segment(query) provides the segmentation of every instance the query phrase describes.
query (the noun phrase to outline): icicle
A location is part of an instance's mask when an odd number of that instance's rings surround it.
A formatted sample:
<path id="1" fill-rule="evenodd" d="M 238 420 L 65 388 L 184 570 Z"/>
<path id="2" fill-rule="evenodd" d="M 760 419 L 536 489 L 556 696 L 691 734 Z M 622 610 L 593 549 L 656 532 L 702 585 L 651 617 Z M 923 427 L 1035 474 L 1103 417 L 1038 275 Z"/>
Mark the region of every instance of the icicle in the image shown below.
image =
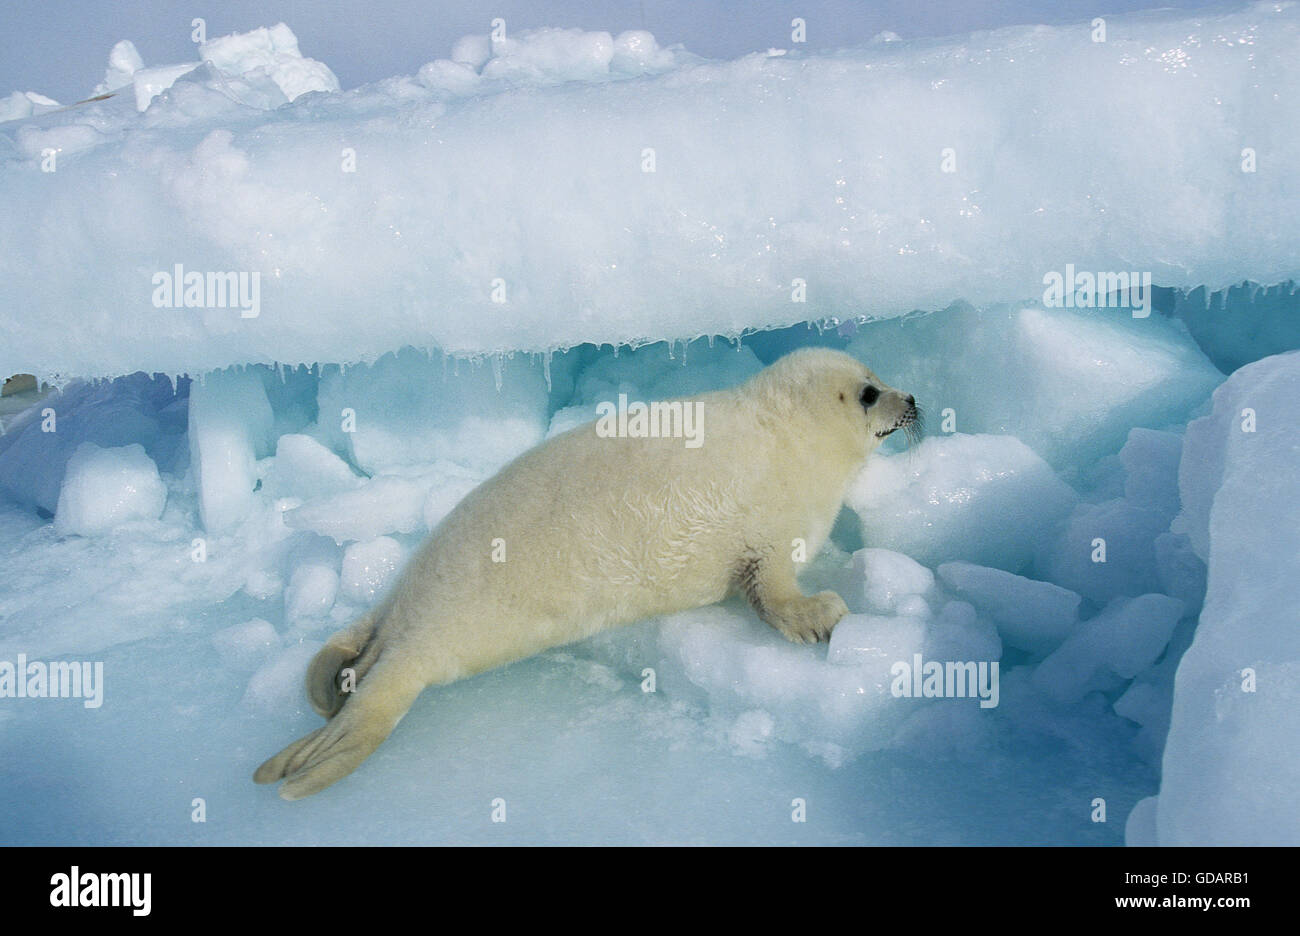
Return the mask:
<path id="1" fill-rule="evenodd" d="M 552 351 L 548 350 L 542 355 L 543 372 L 548 394 L 552 392 L 551 363 Z"/>
<path id="2" fill-rule="evenodd" d="M 712 350 L 714 346 L 714 340 L 715 336 L 711 333 L 707 337 L 707 346 L 709 350 Z"/>
<path id="3" fill-rule="evenodd" d="M 500 393 L 503 386 L 503 364 L 502 355 L 498 353 L 492 356 L 492 367 L 495 384 L 497 392 Z"/>

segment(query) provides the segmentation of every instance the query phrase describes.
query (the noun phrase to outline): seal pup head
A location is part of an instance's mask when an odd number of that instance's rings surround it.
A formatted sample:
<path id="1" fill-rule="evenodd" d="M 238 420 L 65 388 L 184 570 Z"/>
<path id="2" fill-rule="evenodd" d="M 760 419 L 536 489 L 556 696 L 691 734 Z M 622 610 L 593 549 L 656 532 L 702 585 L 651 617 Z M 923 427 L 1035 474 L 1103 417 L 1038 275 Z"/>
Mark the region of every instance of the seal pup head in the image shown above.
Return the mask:
<path id="1" fill-rule="evenodd" d="M 884 438 L 901 429 L 912 439 L 920 432 L 921 416 L 914 397 L 888 385 L 857 359 L 843 352 L 819 348 L 803 348 L 784 356 L 755 378 L 767 382 L 772 392 L 785 395 L 795 407 L 814 419 L 820 431 L 829 429 L 837 436 L 849 442 L 853 451 L 865 458 Z"/>

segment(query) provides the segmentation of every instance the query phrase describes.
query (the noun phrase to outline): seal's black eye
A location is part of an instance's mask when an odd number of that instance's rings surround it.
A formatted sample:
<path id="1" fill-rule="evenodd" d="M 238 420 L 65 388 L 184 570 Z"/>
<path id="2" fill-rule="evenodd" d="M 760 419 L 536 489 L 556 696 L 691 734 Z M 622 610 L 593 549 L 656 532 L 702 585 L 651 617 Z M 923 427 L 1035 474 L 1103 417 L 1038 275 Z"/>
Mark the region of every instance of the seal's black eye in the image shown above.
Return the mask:
<path id="1" fill-rule="evenodd" d="M 880 395 L 880 391 L 875 387 L 869 384 L 863 388 L 860 400 L 864 408 L 867 408 L 874 404 Z"/>

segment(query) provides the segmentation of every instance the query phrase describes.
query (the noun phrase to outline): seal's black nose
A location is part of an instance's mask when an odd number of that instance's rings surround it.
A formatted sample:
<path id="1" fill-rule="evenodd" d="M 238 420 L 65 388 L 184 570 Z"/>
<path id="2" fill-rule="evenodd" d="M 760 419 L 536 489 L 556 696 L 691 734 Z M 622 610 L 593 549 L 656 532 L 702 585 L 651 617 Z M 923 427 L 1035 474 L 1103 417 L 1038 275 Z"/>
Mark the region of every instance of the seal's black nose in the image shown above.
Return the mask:
<path id="1" fill-rule="evenodd" d="M 915 406 L 915 399 L 913 395 L 909 394 L 905 398 L 907 402 L 910 406 Z"/>

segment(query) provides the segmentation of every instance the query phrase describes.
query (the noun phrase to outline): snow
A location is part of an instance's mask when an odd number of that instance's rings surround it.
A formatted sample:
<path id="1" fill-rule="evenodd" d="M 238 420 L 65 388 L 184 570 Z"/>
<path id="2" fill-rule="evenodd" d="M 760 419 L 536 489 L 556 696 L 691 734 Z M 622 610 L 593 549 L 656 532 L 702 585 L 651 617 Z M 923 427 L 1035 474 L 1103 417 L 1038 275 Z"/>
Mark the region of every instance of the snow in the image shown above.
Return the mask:
<path id="1" fill-rule="evenodd" d="M 1300 735 L 1300 632 L 1295 625 L 1294 609 L 1300 601 L 1295 566 L 1300 550 L 1300 501 L 1295 496 L 1295 471 L 1300 455 L 1296 400 L 1300 398 L 1300 353 L 1273 356 L 1241 368 L 1215 392 L 1212 412 L 1188 426 L 1179 477 L 1184 511 L 1180 519 L 1198 553 L 1208 556 L 1208 589 L 1196 634 L 1178 669 L 1155 825 L 1159 844 L 1293 844 L 1300 840 L 1300 764 L 1294 742 Z M 1254 426 L 1242 420 L 1246 409 L 1254 411 Z"/>
<path id="2" fill-rule="evenodd" d="M 1124 495 L 1127 500 L 1143 503 L 1147 508 L 1156 512 L 1164 519 L 1171 520 L 1180 508 L 1176 483 L 1171 483 L 1176 477 L 1182 454 L 1182 439 L 1181 434 L 1134 428 L 1129 433 L 1124 446 L 1120 451 L 1118 457 L 1125 470 Z"/>
<path id="3" fill-rule="evenodd" d="M 857 600 L 860 593 L 863 610 L 879 613 L 896 612 L 907 597 L 924 595 L 934 584 L 934 573 L 908 556 L 887 549 L 869 548 L 856 551 L 853 556 L 853 575 L 862 586 L 852 598 Z"/>
<path id="4" fill-rule="evenodd" d="M 947 601 L 929 627 L 924 653 L 926 659 L 991 661 L 1001 659 L 1003 651 L 1003 643 L 993 622 L 986 618 L 978 616 L 974 607 L 965 601 Z"/>
<path id="5" fill-rule="evenodd" d="M 1300 346 L 1300 295 L 1293 281 L 1265 287 L 1242 281 L 1214 294 L 1204 288 L 1176 293 L 1173 313 L 1182 321 L 1213 363 L 1227 374 L 1253 361 Z"/>
<path id="6" fill-rule="evenodd" d="M 748 329 L 943 309 L 959 298 L 980 307 L 1042 297 L 1045 275 L 1064 270 L 1149 272 L 1160 287 L 1220 289 L 1247 279 L 1270 286 L 1296 277 L 1295 174 L 1277 169 L 1300 162 L 1288 102 L 1300 79 L 1300 64 L 1290 53 L 1300 33 L 1300 8 L 1261 3 L 1231 12 L 1108 17 L 1106 42 L 1091 42 L 1087 25 L 1009 28 L 943 40 L 888 42 L 840 52 L 758 54 L 716 63 L 652 44 L 648 36 L 554 30 L 514 35 L 488 49 L 472 39 L 439 64 L 350 91 L 333 90 L 274 28 L 210 43 L 218 62 L 178 79 L 141 113 L 122 95 L 0 125 L 0 308 L 7 309 L 0 371 L 88 375 L 199 373 L 239 363 L 369 362 L 404 346 L 468 355 L 738 334 Z M 195 271 L 259 273 L 263 311 L 252 319 L 231 308 L 157 308 L 150 278 L 180 262 Z M 1121 113 L 1142 126 L 1141 148 L 1124 132 L 1098 133 Z M 1257 151 L 1258 171 L 1242 172 L 1244 147 Z M 46 150 L 58 151 L 57 171 L 38 171 Z M 1159 312 L 1133 322 L 1164 332 Z M 42 309 L 39 324 L 16 310 Z"/>
<path id="7" fill-rule="evenodd" d="M 385 536 L 362 542 L 355 542 L 348 546 L 343 554 L 340 578 L 340 590 L 343 597 L 355 603 L 370 604 L 376 601 L 393 581 L 404 563 L 405 555 L 400 543 L 390 537 Z"/>
<path id="8" fill-rule="evenodd" d="M 371 475 L 445 459 L 489 474 L 543 439 L 547 423 L 548 394 L 541 364 L 518 357 L 497 364 L 441 361 L 408 348 L 385 356 L 369 367 L 329 368 L 322 374 L 317 397 L 324 440 L 345 453 L 354 464 Z"/>
<path id="9" fill-rule="evenodd" d="M 1222 378 L 1179 322 L 1155 316 L 1138 320 L 1106 310 L 1055 309 L 1020 305 L 979 311 L 964 304 L 927 315 L 869 324 L 858 328 L 848 350 L 881 373 L 892 385 L 905 388 L 923 404 L 933 429 L 948 432 L 1015 435 L 1057 470 L 1092 462 L 1122 445 L 1133 426 L 1157 428 L 1185 421 Z"/>
<path id="10" fill-rule="evenodd" d="M 1050 579 L 1100 604 L 1117 597 L 1161 591 L 1176 595 L 1198 607 L 1203 568 L 1189 553 L 1186 538 L 1168 531 L 1179 508 L 1177 478 L 1182 451 L 1180 434 L 1134 428 L 1116 458 L 1116 468 L 1123 481 L 1116 497 L 1079 504 L 1053 540 L 1041 549 L 1037 560 Z"/>
<path id="11" fill-rule="evenodd" d="M 89 536 L 101 534 L 131 520 L 157 520 L 163 512 L 167 497 L 167 490 L 153 461 L 140 444 L 111 448 L 102 448 L 90 442 L 82 442 L 67 463 L 53 524 L 60 533 Z"/>
<path id="12" fill-rule="evenodd" d="M 333 607 L 339 586 L 339 575 L 332 566 L 315 563 L 303 563 L 294 569 L 284 595 L 286 619 L 292 623 L 308 617 L 323 617 Z"/>
<path id="13" fill-rule="evenodd" d="M 571 393 L 570 403 L 553 414 L 547 433 L 549 437 L 596 418 L 598 403 L 617 400 L 620 393 L 644 402 L 696 395 L 717 387 L 738 384 L 762 369 L 763 365 L 751 347 L 696 342 L 687 348 L 658 343 L 615 355 L 605 354 L 587 363 L 569 389 Z"/>
<path id="14" fill-rule="evenodd" d="M 926 438 L 916 448 L 902 454 L 873 458 L 852 486 L 846 500 L 861 520 L 864 536 L 875 545 L 901 552 L 930 567 L 958 558 L 1015 572 L 1031 560 L 1036 541 L 1051 534 L 1057 521 L 1068 514 L 1078 497 L 1037 454 L 1014 436 L 956 434 Z"/>
<path id="15" fill-rule="evenodd" d="M 199 46 L 200 59 L 211 64 L 224 75 L 247 78 L 265 75 L 275 83 L 289 102 L 309 92 L 337 92 L 340 87 L 337 79 L 325 64 L 301 56 L 296 37 L 286 24 L 280 23 L 270 29 L 263 27 L 248 32 L 211 39 Z"/>
<path id="16" fill-rule="evenodd" d="M 298 697 L 298 689 L 301 685 L 311 659 L 323 644 L 316 642 L 303 642 L 286 648 L 258 669 L 250 678 L 240 703 L 240 708 L 247 712 L 263 715 L 292 710 L 301 703 Z"/>
<path id="17" fill-rule="evenodd" d="M 910 616 L 895 617 L 865 614 L 851 614 L 842 620 L 834 629 L 827 651 L 827 662 L 843 665 L 861 665 L 873 660 L 884 667 L 876 673 L 882 679 L 893 661 L 906 658 L 923 645 L 925 632 L 924 619 Z"/>
<path id="18" fill-rule="evenodd" d="M 1196 619 L 1186 614 L 1179 623 L 1162 658 L 1153 666 L 1131 682 L 1122 695 L 1114 701 L 1112 708 L 1119 715 L 1141 726 L 1133 742 L 1135 752 L 1147 763 L 1157 766 L 1161 763 L 1170 721 L 1175 678 L 1178 666 L 1195 633 Z"/>
<path id="19" fill-rule="evenodd" d="M 331 537 L 337 541 L 368 539 L 392 533 L 410 533 L 420 528 L 424 520 L 427 499 L 431 497 L 440 475 L 435 473 L 414 478 L 391 476 L 377 477 L 358 489 L 302 503 L 286 502 L 284 521 L 288 527 Z"/>
<path id="20" fill-rule="evenodd" d="M 231 669 L 250 673 L 257 670 L 280 648 L 280 637 L 270 622 L 260 618 L 254 618 L 242 623 L 232 625 L 214 633 L 210 640 L 223 665 Z"/>
<path id="21" fill-rule="evenodd" d="M 653 649 L 659 690 L 707 708 L 710 722 L 734 741 L 739 720 L 744 752 L 754 754 L 745 726 L 762 716 L 771 738 L 795 744 L 830 766 L 839 766 L 865 752 L 890 747 L 892 735 L 919 705 L 934 704 L 924 700 L 899 700 L 890 693 L 890 667 L 896 660 L 909 660 L 924 647 L 925 625 L 913 619 L 851 616 L 835 629 L 829 649 L 810 646 L 793 653 L 784 638 L 729 605 L 666 617 L 660 621 Z"/>
<path id="22" fill-rule="evenodd" d="M 1080 595 L 1052 583 L 1037 581 L 1000 570 L 958 561 L 939 565 L 938 574 L 946 588 L 965 599 L 996 624 L 1000 638 L 1011 646 L 1040 658 L 1055 650 L 1076 630 L 1079 618 Z"/>
<path id="23" fill-rule="evenodd" d="M 272 497 L 299 497 L 306 499 L 325 497 L 360 487 L 364 482 L 341 457 L 311 436 L 297 433 L 287 433 L 277 438 L 275 455 L 258 463 L 264 490 Z"/>
<path id="24" fill-rule="evenodd" d="M 1154 539 L 1168 529 L 1169 518 L 1125 500 L 1115 499 L 1099 504 L 1080 504 L 1068 520 L 1065 527 L 1048 549 L 1050 556 L 1044 563 L 1051 579 L 1095 601 L 1103 603 L 1117 596 L 1140 594 L 1157 586 L 1157 573 L 1153 549 Z M 1103 562 L 1101 550 L 1103 542 L 1105 551 Z"/>
<path id="25" fill-rule="evenodd" d="M 95 383 L 72 381 L 59 392 L 45 397 L 8 422 L 0 439 L 0 494 L 16 503 L 33 507 L 50 515 L 55 512 L 68 461 L 81 442 L 90 442 L 107 449 L 140 443 L 162 471 L 184 470 L 184 462 L 177 463 L 186 439 L 188 380 L 175 385 L 169 380 L 136 374 L 115 381 Z"/>
<path id="26" fill-rule="evenodd" d="M 1156 832 L 1156 797 L 1146 797 L 1138 802 L 1130 812 L 1125 824 L 1125 841 L 1130 847 L 1150 847 L 1158 844 Z"/>
<path id="27" fill-rule="evenodd" d="M 1079 701 L 1087 692 L 1112 690 L 1116 680 L 1129 680 L 1150 667 L 1164 650 L 1184 609 L 1182 602 L 1163 594 L 1153 593 L 1129 599 L 1116 599 L 1095 617 L 1085 622 L 1077 629 L 1035 669 L 1033 678 L 1038 689 L 1058 702 Z"/>
<path id="28" fill-rule="evenodd" d="M 326 65 L 301 55 L 296 37 L 285 23 L 269 28 L 265 27 L 208 40 L 199 45 L 199 61 L 147 67 L 131 40 L 120 40 L 111 51 L 104 81 L 94 89 L 95 96 L 116 92 L 128 86 L 132 88 L 136 110 L 145 112 L 157 97 L 172 88 L 181 77 L 197 75 L 200 82 L 232 99 L 262 109 L 273 108 L 313 91 L 336 92 L 340 90 L 338 80 Z"/>
<path id="29" fill-rule="evenodd" d="M 44 113 L 58 107 L 58 102 L 36 92 L 19 92 L 15 91 L 6 97 L 0 99 L 0 122 L 4 122 L 26 118 L 36 114 Z"/>
<path id="30" fill-rule="evenodd" d="M 113 92 L 131 83 L 134 74 L 145 67 L 143 60 L 133 42 L 129 40 L 121 40 L 114 45 L 109 54 L 109 61 L 103 82 L 95 88 L 95 95 Z"/>
<path id="31" fill-rule="evenodd" d="M 198 491 L 200 516 L 205 529 L 216 532 L 227 529 L 249 517 L 255 505 L 256 459 L 271 454 L 272 411 L 259 373 L 253 369 L 231 369 L 209 375 L 191 389 L 189 415 L 190 461 Z"/>
<path id="32" fill-rule="evenodd" d="M 1155 556 L 1157 577 L 1163 592 L 1183 601 L 1190 611 L 1199 612 L 1205 596 L 1206 576 L 1206 565 L 1195 553 L 1188 537 L 1182 534 L 1167 532 L 1158 535 L 1153 544 Z"/>

